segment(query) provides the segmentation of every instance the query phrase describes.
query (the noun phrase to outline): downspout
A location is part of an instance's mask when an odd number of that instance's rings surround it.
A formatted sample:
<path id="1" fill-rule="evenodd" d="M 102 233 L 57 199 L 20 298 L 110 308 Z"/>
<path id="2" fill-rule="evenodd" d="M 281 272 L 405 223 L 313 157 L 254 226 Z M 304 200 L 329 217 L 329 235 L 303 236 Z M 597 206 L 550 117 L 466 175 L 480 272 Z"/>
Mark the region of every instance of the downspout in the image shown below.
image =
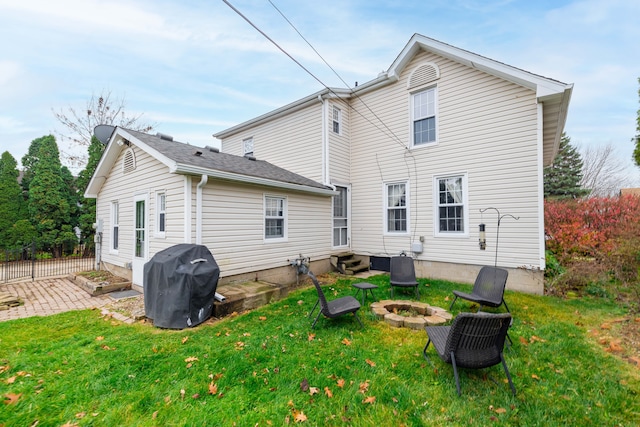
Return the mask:
<path id="1" fill-rule="evenodd" d="M 203 174 L 200 181 L 197 185 L 196 198 L 196 244 L 202 244 L 202 236 L 203 214 L 203 196 L 202 198 L 203 187 L 207 184 L 208 180 L 208 176 L 205 174 Z"/>

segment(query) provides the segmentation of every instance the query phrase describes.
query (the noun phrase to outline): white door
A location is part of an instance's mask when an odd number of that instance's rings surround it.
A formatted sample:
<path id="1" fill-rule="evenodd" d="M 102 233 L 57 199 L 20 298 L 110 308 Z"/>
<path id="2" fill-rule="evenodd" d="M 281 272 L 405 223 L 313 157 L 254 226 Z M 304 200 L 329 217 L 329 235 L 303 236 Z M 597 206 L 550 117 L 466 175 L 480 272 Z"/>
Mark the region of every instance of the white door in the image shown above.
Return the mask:
<path id="1" fill-rule="evenodd" d="M 132 278 L 133 284 L 143 287 L 144 271 L 144 265 L 148 259 L 148 231 L 147 210 L 146 208 L 148 199 L 148 195 L 138 195 L 134 197 L 134 246 L 132 266 Z"/>

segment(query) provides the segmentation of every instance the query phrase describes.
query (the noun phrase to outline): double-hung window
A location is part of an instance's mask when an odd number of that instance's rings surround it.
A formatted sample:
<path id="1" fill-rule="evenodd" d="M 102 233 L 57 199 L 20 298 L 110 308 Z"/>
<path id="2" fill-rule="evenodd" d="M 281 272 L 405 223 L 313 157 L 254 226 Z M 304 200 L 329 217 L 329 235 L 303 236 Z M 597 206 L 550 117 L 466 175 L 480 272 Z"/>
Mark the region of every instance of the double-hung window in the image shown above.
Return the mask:
<path id="1" fill-rule="evenodd" d="M 407 233 L 408 229 L 408 199 L 407 182 L 395 183 L 386 184 L 385 189 L 385 203 L 386 231 L 388 233 Z"/>
<path id="2" fill-rule="evenodd" d="M 112 252 L 117 252 L 119 245 L 119 204 L 116 200 L 111 203 L 111 246 L 110 248 Z"/>
<path id="3" fill-rule="evenodd" d="M 413 135 L 413 145 L 417 146 L 436 143 L 436 122 L 437 92 L 436 87 L 432 87 L 412 95 L 412 113 Z"/>
<path id="4" fill-rule="evenodd" d="M 243 140 L 243 155 L 247 155 L 252 156 L 254 151 L 254 142 L 253 137 L 251 137 Z"/>
<path id="5" fill-rule="evenodd" d="M 160 237 L 164 237 L 166 228 L 166 193 L 162 192 L 158 192 L 156 198 L 156 223 L 157 225 L 156 230 L 156 234 Z"/>
<path id="6" fill-rule="evenodd" d="M 332 113 L 332 131 L 337 134 L 341 134 L 341 110 L 337 107 L 333 106 Z"/>
<path id="7" fill-rule="evenodd" d="M 467 216 L 467 182 L 466 175 L 452 175 L 452 176 L 435 177 L 434 187 L 436 212 L 436 235 L 445 236 L 464 236 L 468 235 Z"/>
<path id="8" fill-rule="evenodd" d="M 274 240 L 282 240 L 286 238 L 286 197 L 270 196 L 265 196 L 264 201 L 265 213 L 264 220 L 265 240 L 273 241 Z"/>

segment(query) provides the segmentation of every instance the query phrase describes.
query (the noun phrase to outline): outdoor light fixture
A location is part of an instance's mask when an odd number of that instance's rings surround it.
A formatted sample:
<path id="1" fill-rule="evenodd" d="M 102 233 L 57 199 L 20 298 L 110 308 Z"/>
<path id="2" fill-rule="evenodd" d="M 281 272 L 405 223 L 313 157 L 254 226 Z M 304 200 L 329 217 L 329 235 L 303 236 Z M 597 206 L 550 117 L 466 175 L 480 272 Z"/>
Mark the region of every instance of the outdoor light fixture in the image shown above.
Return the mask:
<path id="1" fill-rule="evenodd" d="M 479 246 L 481 250 L 485 250 L 486 248 L 486 242 L 485 225 L 486 224 L 482 223 L 480 224 L 479 225 Z"/>

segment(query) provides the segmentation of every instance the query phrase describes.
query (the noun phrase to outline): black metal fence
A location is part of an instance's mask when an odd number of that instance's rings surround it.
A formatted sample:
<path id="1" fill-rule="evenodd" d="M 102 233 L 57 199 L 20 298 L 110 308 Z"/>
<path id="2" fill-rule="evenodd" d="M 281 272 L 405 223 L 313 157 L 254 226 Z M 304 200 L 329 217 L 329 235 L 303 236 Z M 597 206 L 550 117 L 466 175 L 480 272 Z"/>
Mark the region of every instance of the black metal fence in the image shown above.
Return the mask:
<path id="1" fill-rule="evenodd" d="M 72 250 L 70 254 L 57 258 L 52 258 L 49 251 L 39 250 L 36 244 L 34 243 L 19 249 L 4 250 L 4 259 L 0 268 L 0 276 L 4 282 L 8 282 L 12 280 L 31 278 L 32 279 L 69 274 L 73 272 L 95 270 L 95 248 L 83 245 L 79 245 Z"/>

